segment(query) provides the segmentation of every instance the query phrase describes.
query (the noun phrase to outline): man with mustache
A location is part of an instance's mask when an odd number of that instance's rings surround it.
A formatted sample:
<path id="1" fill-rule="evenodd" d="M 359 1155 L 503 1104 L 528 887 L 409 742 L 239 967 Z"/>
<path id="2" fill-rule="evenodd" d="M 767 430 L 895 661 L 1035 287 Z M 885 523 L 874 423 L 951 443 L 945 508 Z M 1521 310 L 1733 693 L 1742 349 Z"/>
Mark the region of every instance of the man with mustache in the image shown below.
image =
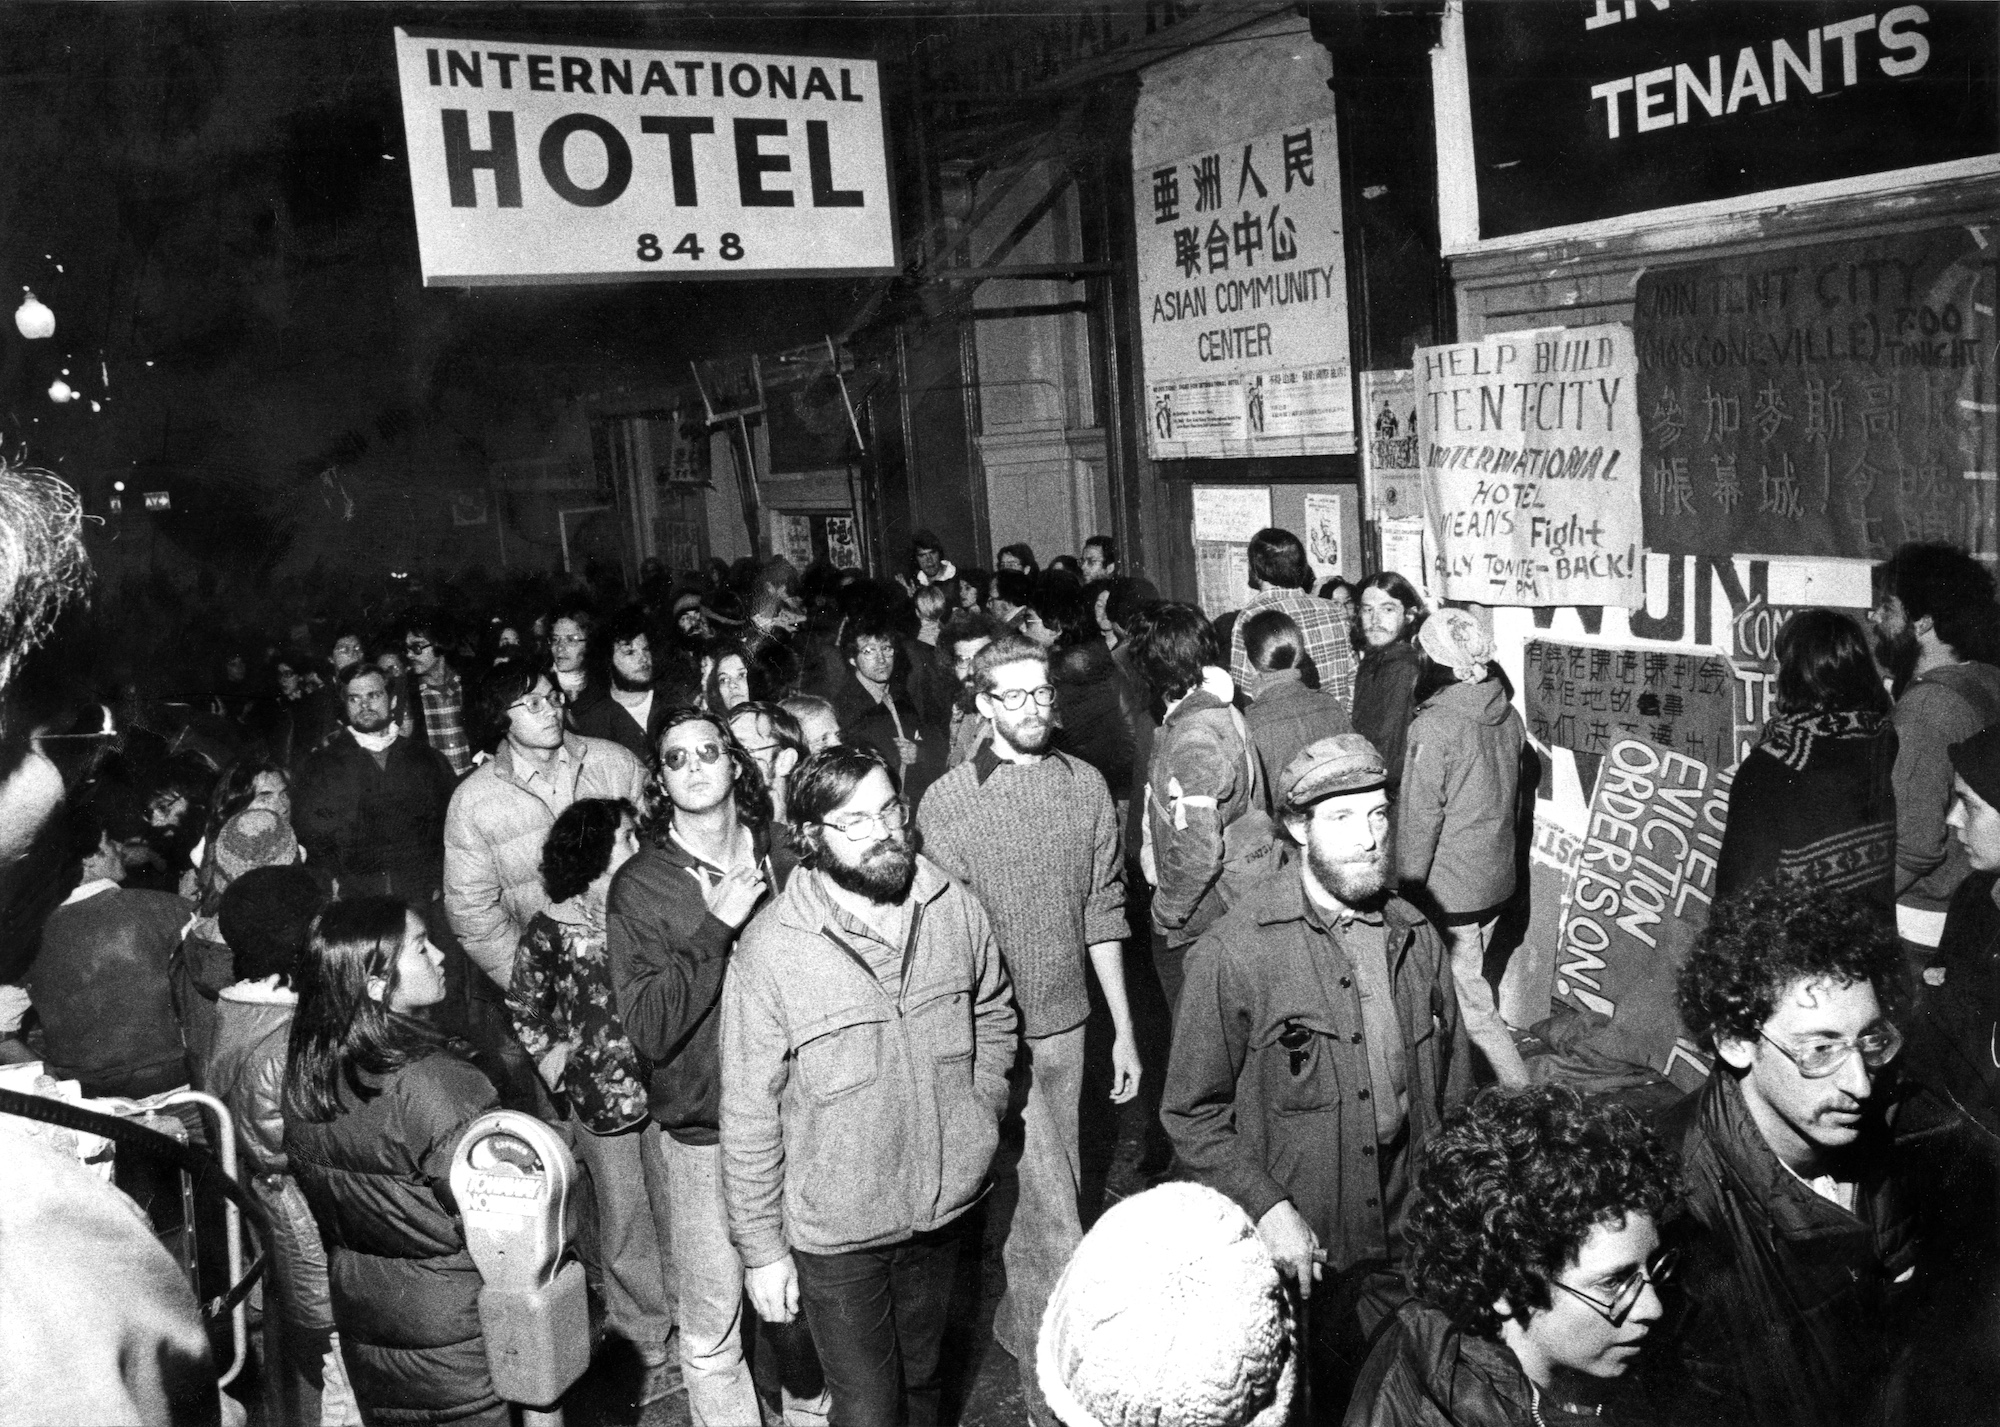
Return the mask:
<path id="1" fill-rule="evenodd" d="M 1311 1299 L 1306 1367 L 1313 1400 L 1330 1411 L 1347 1398 L 1373 1329 L 1403 1296 L 1405 1204 L 1429 1134 L 1471 1088 L 1470 1055 L 1441 934 L 1391 889 L 1385 768 L 1372 743 L 1352 733 L 1317 740 L 1296 755 L 1279 776 L 1277 792 L 1285 826 L 1306 856 L 1252 887 L 1194 946 L 1187 961 L 1160 1114 L 1179 1156 L 1193 1176 L 1240 1203 L 1302 1299 Z"/>
<path id="2" fill-rule="evenodd" d="M 1871 615 L 1879 651 L 1892 675 L 1897 704 L 1890 718 L 1898 739 L 1893 776 L 1897 822 L 1896 874 L 1897 929 L 1913 974 L 1927 964 L 1939 942 L 1951 897 L 1970 869 L 1963 850 L 1947 836 L 1944 821 L 1953 796 L 1953 775 L 1946 749 L 2000 720 L 2000 629 L 1991 574 L 1962 550 L 1944 544 L 1907 544 L 1874 571 L 1878 597 Z"/>
<path id="3" fill-rule="evenodd" d="M 746 1288 L 763 1321 L 783 1324 L 803 1312 L 824 1369 L 834 1423 L 936 1422 L 940 1410 L 942 1341 L 965 1215 L 984 1193 L 1017 1046 L 1012 988 L 985 911 L 971 893 L 913 850 L 895 773 L 875 751 L 840 744 L 809 757 L 789 787 L 789 822 L 801 867 L 746 929 L 726 972 L 721 1010 L 720 1141 L 730 1235 L 746 1270 Z"/>
<path id="4" fill-rule="evenodd" d="M 1086 762 L 1052 748 L 1055 694 L 1046 650 L 1029 638 L 1009 634 L 979 650 L 970 672 L 978 711 L 992 726 L 992 738 L 930 788 L 918 817 L 926 854 L 975 892 L 991 918 L 1020 1009 L 1023 1037 L 1011 1114 L 1020 1116 L 1022 1145 L 1014 1175 L 1019 1191 L 1001 1248 L 1008 1286 L 993 1319 L 995 1338 L 1017 1361 L 1033 1420 L 1049 1422 L 1035 1376 L 1035 1336 L 1054 1285 L 1080 1240 L 1080 1108 L 1089 999 L 1086 965 L 1096 973 L 1113 1025 L 1111 1099 L 1120 1104 L 1136 1096 L 1140 1073 L 1123 973 L 1123 939 L 1129 935 L 1117 814 L 1102 775 Z M 1016 1157 L 1002 1157 L 1003 1178 Z"/>
<path id="5" fill-rule="evenodd" d="M 1817 1427 L 1895 1421 L 1908 1294 L 1917 1259 L 1917 1217 L 1885 1116 L 1884 1071 L 1904 1044 L 1894 1020 L 1901 981 L 1897 942 L 1872 903 L 1796 880 L 1766 882 L 1719 902 L 1678 976 L 1681 1016 L 1690 1034 L 1718 1058 L 1705 1087 L 1669 1112 L 1661 1129 L 1682 1154 L 1686 1213 L 1693 1226 L 1687 1274 L 1690 1308 L 1677 1384 L 1691 1399 L 1664 1420 Z"/>

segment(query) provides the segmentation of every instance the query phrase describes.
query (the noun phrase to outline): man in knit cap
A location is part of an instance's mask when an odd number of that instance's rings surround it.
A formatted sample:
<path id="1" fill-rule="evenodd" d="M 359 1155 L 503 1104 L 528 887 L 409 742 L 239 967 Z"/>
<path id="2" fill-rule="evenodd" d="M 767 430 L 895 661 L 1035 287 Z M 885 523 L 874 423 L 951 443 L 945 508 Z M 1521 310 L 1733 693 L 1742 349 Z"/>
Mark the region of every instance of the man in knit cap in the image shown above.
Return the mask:
<path id="1" fill-rule="evenodd" d="M 1279 776 L 1277 795 L 1287 830 L 1307 850 L 1304 859 L 1256 884 L 1195 944 L 1187 963 L 1160 1113 L 1177 1152 L 1194 1178 L 1230 1196 L 1250 1215 L 1281 1268 L 1311 1304 L 1307 1378 L 1315 1403 L 1342 1403 L 1362 1361 L 1368 1333 L 1403 1295 L 1405 1201 L 1428 1134 L 1470 1090 L 1470 1059 L 1442 936 L 1390 888 L 1386 770 L 1367 738 L 1347 733 L 1319 740 L 1300 752 Z"/>
<path id="2" fill-rule="evenodd" d="M 1021 635 L 1007 635 L 979 650 L 971 670 L 978 713 L 991 722 L 993 737 L 932 787 L 917 823 L 927 856 L 970 887 L 986 908 L 1016 992 L 1024 1033 L 1009 1113 L 1020 1117 L 1024 1138 L 1018 1169 L 1019 1198 L 1005 1233 L 1006 1292 L 994 1316 L 995 1337 L 1020 1364 L 1026 1398 L 1037 1408 L 1032 1346 L 1048 1293 L 1082 1234 L 1078 1210 L 1080 1182 L 1079 1115 L 1088 1001 L 1086 961 L 1096 972 L 1114 1023 L 1112 1100 L 1122 1103 L 1136 1094 L 1140 1071 L 1123 977 L 1122 940 L 1128 935 L 1117 814 L 1102 776 L 1088 764 L 1052 748 L 1054 693 L 1045 649 Z"/>

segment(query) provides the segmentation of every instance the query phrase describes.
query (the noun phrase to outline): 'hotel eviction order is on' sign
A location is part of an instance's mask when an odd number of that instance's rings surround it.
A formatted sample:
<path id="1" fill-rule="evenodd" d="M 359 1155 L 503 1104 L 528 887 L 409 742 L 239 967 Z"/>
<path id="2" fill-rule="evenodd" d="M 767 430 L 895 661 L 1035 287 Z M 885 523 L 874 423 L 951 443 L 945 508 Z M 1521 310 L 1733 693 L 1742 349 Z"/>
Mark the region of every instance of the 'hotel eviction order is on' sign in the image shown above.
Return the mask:
<path id="1" fill-rule="evenodd" d="M 1433 534 L 1432 588 L 1444 597 L 1493 605 L 1612 605 L 1636 609 L 1641 603 L 1641 466 L 1632 333 L 1622 324 L 1505 333 L 1478 341 L 1417 350 L 1415 362 L 1419 443 Z"/>

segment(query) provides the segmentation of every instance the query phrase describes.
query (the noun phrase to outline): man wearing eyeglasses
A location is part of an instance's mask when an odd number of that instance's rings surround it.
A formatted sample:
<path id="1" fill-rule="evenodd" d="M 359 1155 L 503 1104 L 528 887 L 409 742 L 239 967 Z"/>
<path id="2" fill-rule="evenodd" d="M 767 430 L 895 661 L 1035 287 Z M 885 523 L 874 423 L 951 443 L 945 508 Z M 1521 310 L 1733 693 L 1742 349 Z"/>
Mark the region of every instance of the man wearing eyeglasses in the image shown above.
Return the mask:
<path id="1" fill-rule="evenodd" d="M 1369 1355 L 1344 1417 L 1347 1427 L 1494 1427 L 1593 1420 L 1600 1414 L 1605 1385 L 1630 1374 L 1664 1310 L 1658 1288 L 1675 1270 L 1677 1251 L 1662 1247 L 1659 1227 L 1675 1198 L 1673 1157 L 1630 1110 L 1551 1084 L 1516 1092 L 1491 1089 L 1450 1115 L 1427 1147 L 1408 1224 L 1414 1296 L 1401 1304 Z"/>
<path id="2" fill-rule="evenodd" d="M 744 932 L 726 972 L 721 1013 L 721 1138 L 723 1179 L 732 1239 L 746 1269 L 746 1288 L 763 1321 L 785 1323 L 803 1312 L 824 1369 L 836 1423 L 938 1422 L 942 1342 L 966 1213 L 983 1195 L 1007 1099 L 1017 1023 L 1010 982 L 985 911 L 971 893 L 913 850 L 893 768 L 872 750 L 838 745 L 810 758 L 791 782 L 791 828 L 803 867 Z"/>
<path id="3" fill-rule="evenodd" d="M 420 614 L 405 622 L 404 650 L 418 690 L 423 739 L 446 759 L 455 774 L 462 776 L 472 766 L 471 749 L 465 725 L 463 688 L 460 678 L 449 665 L 440 646 L 440 623 L 434 615 Z"/>
<path id="4" fill-rule="evenodd" d="M 1917 1255 L 1916 1216 L 1884 1116 L 1885 1073 L 1904 1043 L 1893 1017 L 1902 1004 L 1899 942 L 1875 904 L 1794 881 L 1769 881 L 1719 903 L 1679 976 L 1682 1021 L 1717 1060 L 1706 1087 L 1669 1114 L 1664 1127 L 1681 1148 L 1692 1231 L 1687 1276 L 1691 1311 L 1681 1345 L 1687 1420 L 1813 1427 L 1888 1421 L 1904 1356 L 1899 1326 Z"/>
<path id="5" fill-rule="evenodd" d="M 1117 814 L 1102 776 L 1088 763 L 1052 748 L 1054 695 L 1046 650 L 1025 636 L 1009 634 L 983 647 L 971 662 L 976 708 L 993 729 L 991 740 L 932 786 L 918 817 L 926 855 L 969 886 L 987 910 L 1017 996 L 1024 1038 L 1011 1113 L 1020 1115 L 1024 1138 L 1016 1176 L 1020 1193 L 1002 1244 L 1008 1286 L 994 1317 L 995 1338 L 1020 1364 L 1024 1398 L 1037 1422 L 1049 1421 L 1036 1377 L 1035 1342 L 1047 1299 L 1081 1238 L 1079 1112 L 1084 1069 L 1085 1026 L 1090 1010 L 1086 966 L 1095 971 L 1113 1024 L 1111 1099 L 1120 1104 L 1136 1096 L 1140 1073 L 1123 973 L 1123 940 L 1129 935 Z"/>
<path id="6" fill-rule="evenodd" d="M 629 751 L 611 742 L 564 731 L 565 697 L 545 667 L 522 663 L 496 669 L 483 692 L 481 747 L 492 752 L 452 792 L 443 827 L 443 900 L 450 926 L 481 975 L 470 976 L 466 992 L 473 1039 L 499 1059 L 507 1079 L 502 1099 L 521 1108 L 548 1102 L 507 1016 L 504 999 L 522 936 L 548 901 L 539 868 L 543 843 L 556 818 L 579 798 L 621 799 L 642 806 L 646 790 L 646 769 Z"/>

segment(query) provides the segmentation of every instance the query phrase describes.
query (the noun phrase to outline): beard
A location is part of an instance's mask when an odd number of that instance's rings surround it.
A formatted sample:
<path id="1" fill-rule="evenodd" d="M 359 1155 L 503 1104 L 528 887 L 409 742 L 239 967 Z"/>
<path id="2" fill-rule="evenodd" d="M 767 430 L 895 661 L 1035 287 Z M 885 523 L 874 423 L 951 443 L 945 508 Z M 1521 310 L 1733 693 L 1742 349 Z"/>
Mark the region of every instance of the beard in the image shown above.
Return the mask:
<path id="1" fill-rule="evenodd" d="M 1036 715 L 1004 723 L 996 720 L 996 732 L 1018 753 L 1033 755 L 1045 753 L 1053 740 L 1054 727 L 1051 719 Z"/>
<path id="2" fill-rule="evenodd" d="M 912 884 L 915 870 L 915 853 L 902 838 L 885 838 L 872 845 L 853 866 L 842 863 L 829 853 L 820 862 L 820 869 L 837 885 L 881 906 L 902 902 Z"/>
<path id="3" fill-rule="evenodd" d="M 393 715 L 386 712 L 375 718 L 356 717 L 350 714 L 348 722 L 355 731 L 371 735 L 380 733 L 390 726 Z"/>
<path id="4" fill-rule="evenodd" d="M 616 691 L 627 693 L 640 693 L 653 688 L 653 681 L 650 677 L 644 680 L 634 680 L 629 678 L 613 665 L 610 671 L 611 684 Z"/>
<path id="5" fill-rule="evenodd" d="M 1372 855 L 1358 859 L 1338 861 L 1327 855 L 1313 838 L 1307 848 L 1308 866 L 1321 887 L 1348 906 L 1362 906 L 1378 900 L 1388 888 L 1388 849 L 1379 846 Z"/>
<path id="6" fill-rule="evenodd" d="M 1894 693 L 1899 696 L 1913 676 L 1920 653 L 1920 646 L 1914 631 L 1907 625 L 1893 637 L 1884 637 L 1878 628 L 1875 632 L 1876 653 L 1879 661 L 1890 676 Z"/>

